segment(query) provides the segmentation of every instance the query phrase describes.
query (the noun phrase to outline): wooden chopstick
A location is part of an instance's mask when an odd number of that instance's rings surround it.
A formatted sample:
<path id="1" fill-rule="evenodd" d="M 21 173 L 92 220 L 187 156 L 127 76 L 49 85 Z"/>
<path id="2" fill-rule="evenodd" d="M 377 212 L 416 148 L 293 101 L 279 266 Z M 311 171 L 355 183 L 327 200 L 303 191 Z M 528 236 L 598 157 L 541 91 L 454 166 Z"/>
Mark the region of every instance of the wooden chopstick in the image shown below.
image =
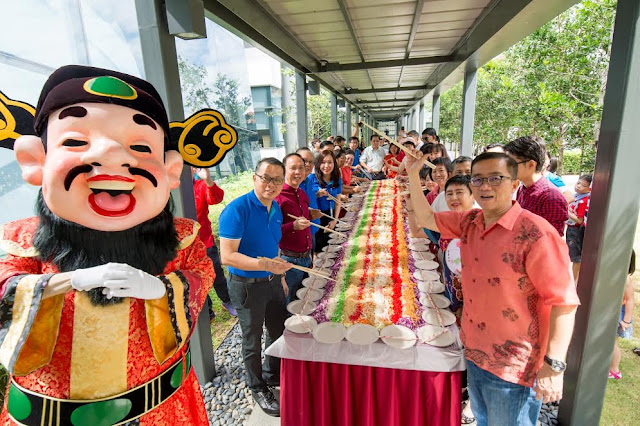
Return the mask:
<path id="1" fill-rule="evenodd" d="M 343 237 L 346 237 L 346 235 L 338 231 L 336 231 L 327 227 L 316 224 L 310 221 L 311 226 L 314 226 L 324 230 L 330 232 L 334 233 Z M 290 214 L 288 214 L 288 216 L 295 219 L 299 219 L 300 217 Z"/>
<path id="2" fill-rule="evenodd" d="M 338 222 L 343 224 L 347 225 L 349 224 L 339 219 L 335 218 L 332 216 L 324 213 L 320 210 L 318 210 L 320 213 L 322 215 L 333 220 L 337 220 Z"/>
<path id="3" fill-rule="evenodd" d="M 364 125 L 369 128 L 380 136 L 396 146 L 407 154 L 417 159 L 416 155 L 415 155 L 407 148 L 403 145 L 398 142 L 372 126 L 364 122 L 360 123 Z M 435 165 L 426 158 L 424 158 L 424 164 L 433 169 L 435 169 Z"/>
<path id="4" fill-rule="evenodd" d="M 293 264 L 291 268 L 296 269 L 318 277 L 337 282 L 336 280 L 328 276 L 315 271 L 315 270 Z M 265 259 L 274 262 L 278 263 L 277 262 L 270 258 L 264 257 L 259 256 L 258 259 Z"/>

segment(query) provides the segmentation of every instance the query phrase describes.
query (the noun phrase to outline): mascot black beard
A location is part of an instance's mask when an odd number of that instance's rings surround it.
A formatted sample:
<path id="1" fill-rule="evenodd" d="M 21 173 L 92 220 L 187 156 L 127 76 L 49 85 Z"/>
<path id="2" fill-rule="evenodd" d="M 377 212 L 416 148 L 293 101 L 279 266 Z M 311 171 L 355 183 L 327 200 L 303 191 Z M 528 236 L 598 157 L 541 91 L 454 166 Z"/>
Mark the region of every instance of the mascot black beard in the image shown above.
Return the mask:
<path id="1" fill-rule="evenodd" d="M 203 242 L 198 238 L 198 222 L 172 216 L 170 190 L 178 188 L 184 162 L 197 167 L 210 167 L 220 162 L 237 141 L 237 134 L 216 110 L 201 110 L 184 122 L 169 124 L 162 100 L 152 85 L 141 79 L 114 71 L 82 66 L 65 66 L 55 71 L 46 82 L 36 108 L 0 95 L 0 146 L 14 150 L 25 181 L 41 187 L 36 206 L 37 216 L 5 224 L 0 233 L 0 246 L 9 254 L 0 261 L 0 362 L 11 372 L 6 402 L 0 415 L 1 424 L 48 425 L 108 425 L 132 423 L 154 425 L 208 425 L 208 420 L 197 380 L 191 366 L 188 342 L 215 275 Z"/>

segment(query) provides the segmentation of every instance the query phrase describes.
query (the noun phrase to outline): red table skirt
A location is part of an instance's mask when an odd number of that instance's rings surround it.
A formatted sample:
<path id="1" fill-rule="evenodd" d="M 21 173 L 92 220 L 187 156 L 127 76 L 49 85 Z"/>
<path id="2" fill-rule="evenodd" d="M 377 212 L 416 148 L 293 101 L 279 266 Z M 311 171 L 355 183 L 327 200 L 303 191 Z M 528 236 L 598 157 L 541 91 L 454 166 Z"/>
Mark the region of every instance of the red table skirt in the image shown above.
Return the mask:
<path id="1" fill-rule="evenodd" d="M 281 408 L 281 425 L 288 426 L 324 425 L 329 426 L 428 426 L 461 425 L 461 372 L 432 372 L 395 369 L 282 359 L 280 400 Z"/>

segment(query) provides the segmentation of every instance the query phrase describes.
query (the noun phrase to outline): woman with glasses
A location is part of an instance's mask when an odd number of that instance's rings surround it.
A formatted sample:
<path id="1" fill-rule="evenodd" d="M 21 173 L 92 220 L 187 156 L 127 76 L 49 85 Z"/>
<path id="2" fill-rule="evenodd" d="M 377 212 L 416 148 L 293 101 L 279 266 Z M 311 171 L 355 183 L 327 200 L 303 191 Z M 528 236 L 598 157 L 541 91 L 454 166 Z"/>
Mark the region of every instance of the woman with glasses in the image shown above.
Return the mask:
<path id="1" fill-rule="evenodd" d="M 337 164 L 333 153 L 329 151 L 323 151 L 316 157 L 314 165 L 314 173 L 311 177 L 312 188 L 317 200 L 318 207 L 322 212 L 335 218 L 339 217 L 340 211 L 340 205 L 334 202 L 332 198 L 337 198 L 341 197 L 342 187 L 341 173 Z M 319 229 L 316 234 L 314 251 L 318 254 L 328 243 L 329 232 Z M 323 216 L 320 220 L 320 224 L 331 229 L 336 225 L 336 221 Z"/>

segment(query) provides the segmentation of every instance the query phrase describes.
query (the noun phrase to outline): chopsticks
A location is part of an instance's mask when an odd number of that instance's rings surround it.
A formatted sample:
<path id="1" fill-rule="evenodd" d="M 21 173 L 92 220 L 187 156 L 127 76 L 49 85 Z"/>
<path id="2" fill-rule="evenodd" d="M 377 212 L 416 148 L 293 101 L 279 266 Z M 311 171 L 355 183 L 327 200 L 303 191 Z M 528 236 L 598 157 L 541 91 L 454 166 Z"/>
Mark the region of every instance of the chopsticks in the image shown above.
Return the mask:
<path id="1" fill-rule="evenodd" d="M 293 264 L 291 268 L 296 269 L 318 277 L 336 282 L 338 281 L 334 279 L 327 275 L 318 272 L 312 269 L 300 266 Z M 260 257 L 259 255 L 258 259 L 263 259 L 278 263 L 278 262 L 272 259 L 265 257 Z"/>
<path id="2" fill-rule="evenodd" d="M 407 154 L 417 159 L 416 155 L 415 155 L 407 148 L 403 145 L 398 142 L 372 126 L 362 121 L 361 124 L 369 128 L 381 137 L 385 139 L 396 146 Z M 435 169 L 435 165 L 429 161 L 425 157 L 424 164 L 433 169 Z"/>
<path id="3" fill-rule="evenodd" d="M 338 231 L 336 231 L 327 227 L 316 224 L 310 221 L 311 225 L 332 233 L 339 235 L 343 237 L 346 237 L 346 235 Z M 303 217 L 299 217 L 291 214 L 288 214 L 289 217 L 296 219 L 302 218 L 307 219 Z"/>

